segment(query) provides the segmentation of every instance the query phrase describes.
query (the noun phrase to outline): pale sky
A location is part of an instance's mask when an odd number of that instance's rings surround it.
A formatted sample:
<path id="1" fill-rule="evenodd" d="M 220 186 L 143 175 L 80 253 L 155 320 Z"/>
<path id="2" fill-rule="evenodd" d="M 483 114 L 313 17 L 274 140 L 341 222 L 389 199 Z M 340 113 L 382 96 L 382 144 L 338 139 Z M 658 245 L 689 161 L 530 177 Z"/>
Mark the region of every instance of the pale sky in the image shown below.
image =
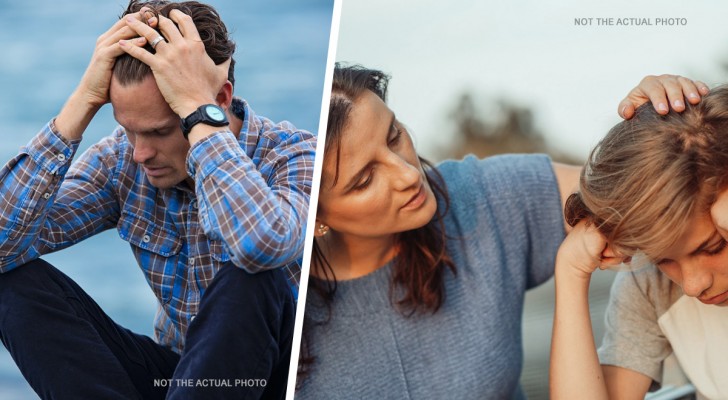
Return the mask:
<path id="1" fill-rule="evenodd" d="M 645 75 L 671 73 L 702 80 L 712 86 L 728 81 L 728 73 L 722 69 L 723 62 L 728 63 L 728 2 L 671 0 L 631 2 L 623 0 L 604 2 L 570 0 L 555 2 L 527 0 L 505 2 L 460 0 L 449 2 L 422 0 L 343 0 L 337 60 L 355 62 L 392 73 L 389 98 L 390 107 L 414 130 L 420 153 L 427 156 L 451 140 L 453 128 L 447 117 L 459 94 L 468 89 L 483 104 L 496 97 L 505 97 L 514 102 L 534 109 L 537 124 L 554 146 L 577 157 L 584 157 L 592 146 L 619 120 L 616 111 L 619 102 Z M 591 24 L 577 25 L 576 18 L 591 18 Z M 596 18 L 613 18 L 612 25 Z"/>

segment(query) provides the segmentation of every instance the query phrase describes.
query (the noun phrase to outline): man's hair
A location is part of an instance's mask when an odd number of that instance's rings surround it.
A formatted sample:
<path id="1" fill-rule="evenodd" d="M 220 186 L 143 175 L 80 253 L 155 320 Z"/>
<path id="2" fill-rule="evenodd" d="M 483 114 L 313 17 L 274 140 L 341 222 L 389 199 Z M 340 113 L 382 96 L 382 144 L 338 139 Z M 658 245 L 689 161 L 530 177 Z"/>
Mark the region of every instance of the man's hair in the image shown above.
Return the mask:
<path id="1" fill-rule="evenodd" d="M 595 224 L 615 250 L 628 257 L 641 249 L 652 261 L 659 258 L 680 238 L 695 212 L 708 212 L 719 192 L 727 187 L 726 170 L 728 166 L 728 85 L 715 89 L 697 105 L 689 105 L 683 113 L 672 112 L 665 116 L 658 115 L 650 103 L 641 106 L 633 119 L 618 123 L 593 150 L 581 174 L 580 191 L 568 199 L 565 211 L 567 222 L 572 225 L 583 219 Z"/>
<path id="2" fill-rule="evenodd" d="M 120 17 L 121 18 L 129 14 L 138 12 L 144 7 L 148 7 L 157 18 L 161 15 L 169 18 L 169 14 L 172 10 L 177 9 L 191 17 L 198 31 L 207 53 L 217 66 L 229 59 L 231 59 L 228 75 L 228 80 L 234 85 L 234 69 L 235 61 L 232 57 L 236 47 L 235 43 L 230 38 L 226 27 L 216 10 L 211 6 L 195 1 L 187 1 L 175 3 L 164 0 L 151 0 L 147 1 L 131 0 L 127 8 Z M 151 72 L 150 67 L 128 54 L 123 54 L 117 58 L 113 70 L 113 75 L 119 82 L 123 86 L 143 81 Z M 156 53 L 148 43 L 144 48 L 152 53 Z"/>

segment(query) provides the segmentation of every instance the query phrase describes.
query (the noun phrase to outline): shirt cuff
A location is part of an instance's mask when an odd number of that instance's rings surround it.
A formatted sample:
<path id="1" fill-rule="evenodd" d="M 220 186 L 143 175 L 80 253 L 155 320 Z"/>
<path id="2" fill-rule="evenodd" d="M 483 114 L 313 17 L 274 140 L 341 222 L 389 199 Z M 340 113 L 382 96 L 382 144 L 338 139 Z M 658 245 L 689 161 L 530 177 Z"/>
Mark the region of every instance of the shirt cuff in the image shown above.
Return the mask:
<path id="1" fill-rule="evenodd" d="M 53 119 L 21 150 L 27 154 L 42 168 L 52 173 L 59 174 L 64 174 L 70 166 L 72 159 L 80 144 L 80 140 L 68 141 L 58 133 Z"/>
<path id="2" fill-rule="evenodd" d="M 216 132 L 197 142 L 190 150 L 187 157 L 187 173 L 196 180 L 199 179 L 203 180 L 217 169 L 221 165 L 227 161 L 233 159 L 243 159 L 247 157 L 234 135 L 228 130 Z"/>

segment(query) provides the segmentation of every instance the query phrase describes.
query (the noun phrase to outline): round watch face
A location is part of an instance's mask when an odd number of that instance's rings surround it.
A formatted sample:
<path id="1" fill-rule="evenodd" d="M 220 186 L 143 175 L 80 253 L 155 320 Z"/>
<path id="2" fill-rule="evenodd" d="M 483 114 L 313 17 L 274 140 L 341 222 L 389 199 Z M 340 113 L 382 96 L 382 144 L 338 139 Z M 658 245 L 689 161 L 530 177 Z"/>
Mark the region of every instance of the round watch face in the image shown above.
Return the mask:
<path id="1" fill-rule="evenodd" d="M 216 121 L 222 121 L 225 119 L 225 115 L 223 111 L 219 108 L 212 105 L 208 105 L 205 109 L 207 115 L 211 118 Z"/>

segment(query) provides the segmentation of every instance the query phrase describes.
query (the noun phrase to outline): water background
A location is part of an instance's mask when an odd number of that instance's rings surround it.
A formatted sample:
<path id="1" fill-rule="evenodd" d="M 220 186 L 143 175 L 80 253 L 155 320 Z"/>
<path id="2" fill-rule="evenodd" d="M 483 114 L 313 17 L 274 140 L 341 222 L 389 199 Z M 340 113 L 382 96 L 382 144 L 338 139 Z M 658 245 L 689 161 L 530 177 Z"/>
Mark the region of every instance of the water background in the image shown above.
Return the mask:
<path id="1" fill-rule="evenodd" d="M 90 59 L 97 37 L 111 27 L 127 4 L 119 0 L 61 2 L 49 0 L 15 2 L 0 0 L 0 41 L 2 52 L 0 59 L 0 165 L 12 158 L 60 109 L 79 81 Z M 235 95 L 246 98 L 257 113 L 277 121 L 287 119 L 298 127 L 314 132 L 318 127 L 333 0 L 310 0 L 303 2 L 292 0 L 208 0 L 217 9 L 237 44 Z M 139 269 L 126 242 L 121 240 L 115 230 L 110 230 L 66 250 L 44 257 L 49 261 L 77 281 L 116 322 L 136 332 L 151 335 L 156 302 Z M 0 400 L 36 398 L 5 349 L 0 346 Z M 85 133 L 80 152 L 109 133 L 116 126 L 108 104 L 102 109 Z"/>

